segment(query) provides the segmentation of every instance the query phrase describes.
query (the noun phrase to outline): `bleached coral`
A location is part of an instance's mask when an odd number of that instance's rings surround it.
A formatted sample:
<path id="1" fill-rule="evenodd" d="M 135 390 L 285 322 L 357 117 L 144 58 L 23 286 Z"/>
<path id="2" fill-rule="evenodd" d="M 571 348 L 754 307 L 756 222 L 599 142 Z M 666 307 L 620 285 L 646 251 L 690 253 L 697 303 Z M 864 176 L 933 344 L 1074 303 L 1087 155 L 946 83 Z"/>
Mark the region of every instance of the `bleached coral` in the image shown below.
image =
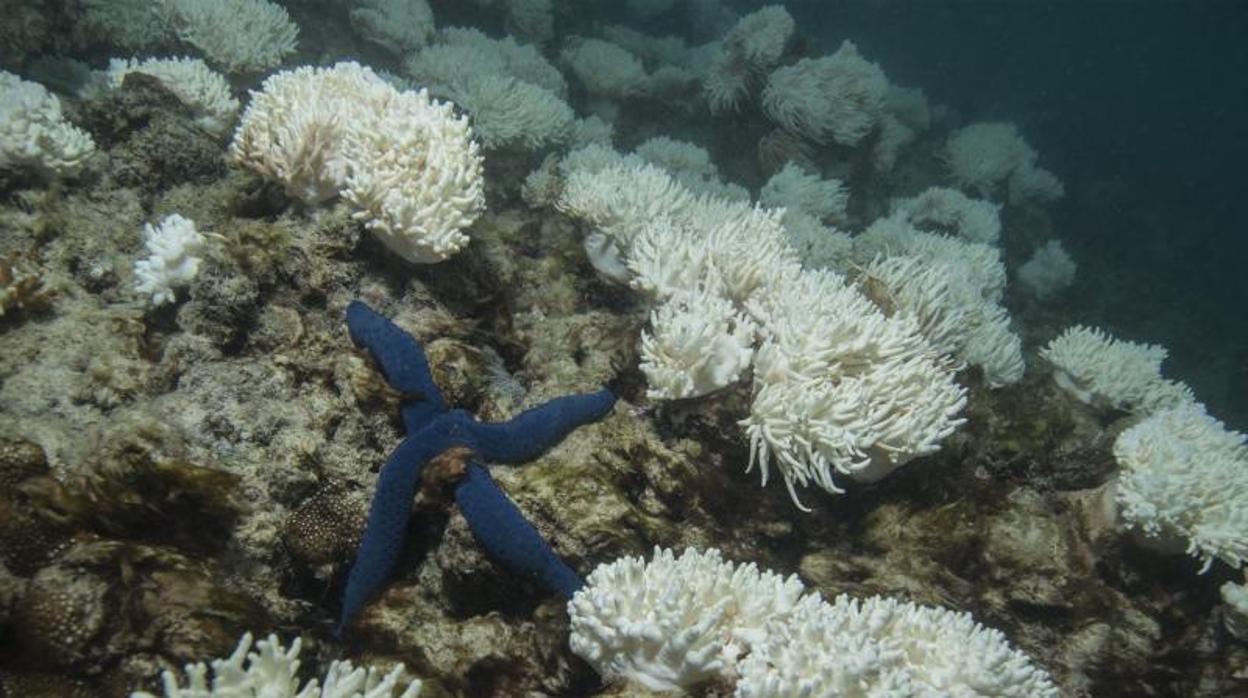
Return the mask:
<path id="1" fill-rule="evenodd" d="M 996 242 L 1000 236 L 1001 226 L 999 215 L 1000 205 L 985 200 L 973 199 L 956 190 L 942 187 L 930 187 L 914 197 L 897 199 L 892 202 L 892 211 L 917 228 L 931 232 L 952 233 L 968 241 L 991 244 Z"/>
<path id="2" fill-rule="evenodd" d="M 309 205 L 314 205 L 337 196 L 346 182 L 348 163 L 344 151 L 348 131 L 360 124 L 371 122 L 397 91 L 369 69 L 353 62 L 343 62 L 328 68 L 301 67 L 291 71 L 282 71 L 267 78 L 258 91 L 253 91 L 229 149 L 229 159 L 283 184 L 290 195 Z"/>
<path id="3" fill-rule="evenodd" d="M 760 190 L 759 201 L 765 206 L 783 208 L 789 213 L 797 212 L 806 214 L 821 222 L 843 222 L 846 218 L 849 196 L 849 192 L 840 180 L 832 179 L 826 180 L 805 172 L 790 161 L 782 170 L 771 177 Z"/>
<path id="4" fill-rule="evenodd" d="M 724 562 L 718 550 L 687 550 L 678 558 L 670 551 L 657 548 L 650 563 L 631 556 L 597 567 L 568 605 L 572 628 L 570 646 L 608 680 L 624 679 L 658 692 L 687 689 L 716 680 L 734 685 L 736 698 L 786 698 L 790 696 L 993 696 L 1013 698 L 1056 698 L 1057 690 L 1048 675 L 996 630 L 979 625 L 969 614 L 876 596 L 860 601 L 841 595 L 832 604 L 805 589 L 795 576 L 786 579 L 753 565 Z"/>
<path id="5" fill-rule="evenodd" d="M 527 41 L 541 43 L 550 40 L 554 35 L 554 13 L 552 0 L 506 0 L 506 13 L 505 26 L 509 34 L 513 34 Z"/>
<path id="6" fill-rule="evenodd" d="M 718 676 L 731 676 L 741 656 L 763 638 L 769 622 L 790 616 L 805 588 L 794 575 L 787 578 L 760 570 L 753 564 L 738 565 L 723 560 L 718 550 L 697 551 L 689 548 L 677 558 L 670 550 L 656 548 L 650 562 L 629 556 L 597 567 L 568 604 L 571 627 L 570 645 L 573 652 L 586 660 L 606 679 L 625 678 L 653 690 L 670 690 L 691 686 Z"/>
<path id="7" fill-rule="evenodd" d="M 744 98 L 755 89 L 762 78 L 779 62 L 794 31 L 795 22 L 782 5 L 767 5 L 741 18 L 722 40 L 707 70 L 703 87 L 708 104 L 714 113 L 736 109 Z"/>
<path id="8" fill-rule="evenodd" d="M 643 332 L 641 340 L 641 370 L 647 376 L 649 398 L 669 400 L 694 398 L 709 394 L 735 382 L 749 365 L 753 356 L 754 324 L 728 300 L 717 294 L 702 290 L 677 292 L 650 314 L 650 329 Z"/>
<path id="9" fill-rule="evenodd" d="M 821 144 L 831 140 L 843 145 L 855 146 L 875 127 L 883 111 L 889 86 L 883 72 L 877 65 L 862 58 L 852 42 L 846 40 L 833 55 L 816 59 L 806 58 L 793 65 L 778 68 L 769 76 L 762 94 L 763 108 L 769 118 L 790 131 Z"/>
<path id="10" fill-rule="evenodd" d="M 474 76 L 446 88 L 441 92 L 472 115 L 474 131 L 486 148 L 496 149 L 514 146 L 530 150 L 566 141 L 575 118 L 572 109 L 554 93 L 540 86 L 513 78 L 487 74 Z"/>
<path id="11" fill-rule="evenodd" d="M 709 154 L 705 149 L 692 143 L 675 139 L 665 136 L 658 136 L 649 139 L 638 145 L 633 151 L 646 161 L 663 168 L 680 179 L 689 178 L 695 179 L 714 178 L 718 176 L 718 171 Z"/>
<path id="12" fill-rule="evenodd" d="M 944 151 L 945 160 L 957 185 L 988 197 L 1004 188 L 1012 204 L 1028 201 L 1050 202 L 1062 196 L 1065 190 L 1055 176 L 1037 165 L 1038 154 L 1020 135 L 1015 124 L 1001 122 L 982 122 L 968 125 L 953 134 L 946 143 Z"/>
<path id="13" fill-rule="evenodd" d="M 190 58 L 152 59 L 142 60 L 112 59 L 107 73 L 110 83 L 115 87 L 121 85 L 126 75 L 133 73 L 140 73 L 154 77 L 196 115 L 196 123 L 206 130 L 216 134 L 224 133 L 234 122 L 240 107 L 238 100 L 233 97 L 228 82 L 199 59 Z"/>
<path id="14" fill-rule="evenodd" d="M 418 680 L 410 680 L 404 688 L 404 666 L 400 664 L 384 674 L 375 667 L 356 668 L 348 661 L 333 661 L 321 683 L 314 679 L 301 687 L 297 675 L 300 664 L 301 638 L 296 638 L 288 650 L 274 634 L 255 643 L 256 651 L 251 651 L 253 636 L 247 632 L 229 658 L 211 661 L 212 680 L 208 679 L 209 667 L 201 662 L 185 666 L 187 685 L 183 686 L 175 672 L 165 671 L 162 675 L 164 698 L 242 698 L 246 696 L 263 696 L 267 698 L 392 698 L 400 688 L 399 698 L 418 698 L 423 684 Z M 152 694 L 140 691 L 131 694 L 131 698 L 158 698 Z"/>
<path id="15" fill-rule="evenodd" d="M 363 39 L 379 45 L 396 54 L 402 55 L 424 46 L 429 40 L 435 28 L 433 14 L 426 0 L 360 0 L 350 11 L 349 17 L 353 28 Z"/>
<path id="16" fill-rule="evenodd" d="M 433 43 L 405 62 L 406 73 L 426 87 L 436 83 L 449 84 L 476 76 L 488 74 L 512 77 L 546 88 L 562 98 L 567 94 L 567 84 L 561 73 L 533 45 L 517 43 L 512 37 L 494 39 L 473 28 L 451 27 L 439 31 Z"/>
<path id="17" fill-rule="evenodd" d="M 1050 240 L 1036 251 L 1018 270 L 1016 275 L 1021 287 L 1037 299 L 1044 300 L 1072 285 L 1076 274 L 1076 264 L 1058 240 Z"/>
<path id="18" fill-rule="evenodd" d="M 162 305 L 174 301 L 176 288 L 187 284 L 197 275 L 201 261 L 200 256 L 207 240 L 197 230 L 192 221 L 178 214 L 167 215 L 156 227 L 149 223 L 144 226 L 145 245 L 149 253 L 149 257 L 137 261 L 134 267 L 136 292 L 149 297 L 151 305 Z"/>
<path id="19" fill-rule="evenodd" d="M 914 457 L 931 453 L 964 421 L 957 416 L 965 403 L 965 393 L 912 322 L 904 318 L 888 318 L 839 274 L 829 271 L 795 273 L 772 281 L 747 305 L 766 336 L 755 357 L 753 402 L 750 416 L 741 422 L 751 442 L 750 468 L 758 464 L 765 485 L 774 461 L 795 503 L 803 509 L 795 490 L 812 483 L 829 492 L 841 493 L 832 476 L 836 472 L 866 481 L 876 481 Z"/>
<path id="20" fill-rule="evenodd" d="M 484 207 L 482 162 L 466 118 L 455 115 L 452 105 L 431 100 L 427 92 L 400 92 L 367 68 L 348 62 L 325 68 L 301 68 L 272 75 L 254 95 L 243 116 L 230 149 L 230 159 L 283 183 L 290 194 L 311 205 L 340 195 L 359 209 L 354 214 L 392 250 L 411 262 L 426 263 L 444 260 L 468 242 L 462 230 L 473 223 Z"/>
<path id="21" fill-rule="evenodd" d="M 589 93 L 593 95 L 618 99 L 633 97 L 643 94 L 648 89 L 648 77 L 640 60 L 623 48 L 603 40 L 590 38 L 581 40 L 565 48 L 560 54 L 562 62 L 577 78 Z"/>
<path id="22" fill-rule="evenodd" d="M 1019 698 L 1056 698 L 1059 692 L 1046 672 L 1035 666 L 1025 654 L 1012 647 L 1001 632 L 978 624 L 969 614 L 876 596 L 860 601 L 841 594 L 833 603 L 809 604 L 789 622 L 772 624 L 765 642 L 756 644 L 753 652 L 741 664 L 741 677 L 734 695 L 744 698 L 779 698 L 798 695 L 927 696 L 989 696 Z"/>
<path id="23" fill-rule="evenodd" d="M 482 159 L 466 118 L 455 114 L 452 104 L 433 101 L 425 91 L 396 93 L 370 121 L 349 130 L 344 152 L 350 165 L 342 197 L 359 209 L 353 214 L 390 249 L 412 263 L 433 263 L 447 259 L 468 244 L 468 237 L 463 231 L 477 219 L 485 207 Z"/>
<path id="24" fill-rule="evenodd" d="M 14 74 L 0 70 L 0 169 L 32 169 L 44 175 L 69 176 L 79 173 L 95 150 L 95 145 L 89 134 L 65 120 L 59 99 L 37 83 L 23 80 Z"/>
<path id="25" fill-rule="evenodd" d="M 1096 407 L 1120 409 L 1139 414 L 1144 414 L 1194 401 L 1190 389 L 1182 383 L 1162 378 L 1161 364 L 1169 352 L 1162 346 L 1136 343 L 1117 339 L 1100 330 L 1083 326 L 1073 326 L 1062 333 L 1041 350 L 1040 355 L 1054 366 L 1054 379 L 1058 385 L 1081 401 Z"/>
<path id="26" fill-rule="evenodd" d="M 997 249 L 989 245 L 919 231 L 899 214 L 878 220 L 854 240 L 854 254 L 864 267 L 861 276 L 864 287 L 872 298 L 891 311 L 914 316 L 925 336 L 944 352 L 950 352 L 959 360 L 982 367 L 987 384 L 994 388 L 1014 383 L 1021 379 L 1025 368 L 1019 338 L 1009 329 L 1009 317 L 1000 306 L 1006 283 L 1006 273 Z M 911 261 L 895 263 L 887 260 L 897 256 L 908 257 Z"/>
<path id="27" fill-rule="evenodd" d="M 1208 415 L 1200 404 L 1188 402 L 1158 411 L 1119 435 L 1114 445 L 1114 455 L 1121 468 L 1114 494 L 1125 524 L 1152 538 L 1164 540 L 1175 538 L 1187 541 L 1187 552 L 1201 560 L 1203 573 L 1217 558 L 1238 569 L 1248 558 L 1248 436 L 1227 430 L 1222 423 Z"/>
<path id="28" fill-rule="evenodd" d="M 79 5 L 82 13 L 72 28 L 75 34 L 87 42 L 101 41 L 113 47 L 134 50 L 148 49 L 173 41 L 174 33 L 166 24 L 159 10 L 159 4 L 148 0 L 80 0 Z"/>
<path id="29" fill-rule="evenodd" d="M 160 0 L 163 17 L 181 40 L 196 47 L 211 61 L 231 72 L 258 72 L 277 65 L 295 50 L 298 31 L 285 9 L 266 0 Z"/>

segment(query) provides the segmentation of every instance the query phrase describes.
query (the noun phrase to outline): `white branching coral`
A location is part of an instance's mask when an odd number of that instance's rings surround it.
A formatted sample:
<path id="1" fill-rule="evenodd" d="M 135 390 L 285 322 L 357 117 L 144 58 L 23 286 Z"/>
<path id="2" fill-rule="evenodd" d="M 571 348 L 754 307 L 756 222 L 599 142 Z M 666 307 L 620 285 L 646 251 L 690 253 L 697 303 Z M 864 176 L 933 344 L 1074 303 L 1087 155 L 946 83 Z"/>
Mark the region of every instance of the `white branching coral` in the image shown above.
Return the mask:
<path id="1" fill-rule="evenodd" d="M 808 215 L 821 222 L 830 223 L 844 222 L 850 194 L 840 180 L 832 179 L 826 180 L 805 171 L 790 161 L 777 173 L 770 178 L 760 191 L 759 202 L 766 206 L 786 209 L 786 213 L 800 213 Z"/>
<path id="2" fill-rule="evenodd" d="M 446 260 L 465 246 L 470 238 L 462 231 L 474 222 L 485 208 L 482 162 L 466 118 L 455 114 L 452 104 L 433 101 L 425 91 L 399 93 L 365 126 L 350 129 L 344 151 L 350 166 L 342 197 L 359 209 L 354 215 L 390 249 L 412 263 L 432 263 Z"/>
<path id="3" fill-rule="evenodd" d="M 775 463 L 799 507 L 796 489 L 811 484 L 839 493 L 832 476 L 835 470 L 862 480 L 875 480 L 916 456 L 931 453 L 962 421 L 956 416 L 965 403 L 965 392 L 953 382 L 952 368 L 919 333 L 919 325 L 909 317 L 889 318 L 837 273 L 803 271 L 789 242 L 782 211 L 708 196 L 696 197 L 662 170 L 602 149 L 587 149 L 564 158 L 570 168 L 555 206 L 594 228 L 585 245 L 595 267 L 618 279 L 626 269 L 633 286 L 661 302 L 684 292 L 712 292 L 731 304 L 734 314 L 743 311 L 761 330 L 754 358 L 753 406 L 750 417 L 740 421 L 751 441 L 751 466 L 759 464 L 764 486 Z M 695 386 L 725 385 L 736 372 L 722 371 L 711 381 L 689 352 L 672 350 L 673 357 L 652 361 L 655 367 L 683 368 L 690 373 L 683 378 L 654 371 L 663 384 L 653 387 L 660 398 L 702 394 Z M 690 348 L 695 337 L 705 344 L 739 325 L 695 324 L 677 308 L 655 312 L 649 337 L 675 336 L 674 344 Z M 737 339 L 729 358 L 745 360 L 744 332 Z"/>
<path id="4" fill-rule="evenodd" d="M 79 173 L 95 150 L 95 144 L 88 134 L 65 120 L 59 99 L 37 83 L 23 80 L 14 74 L 0 70 L 0 169 L 32 169 L 43 175 L 70 176 Z"/>
<path id="5" fill-rule="evenodd" d="M 348 61 L 326 69 L 305 67 L 272 75 L 252 97 L 230 147 L 230 159 L 284 184 L 290 194 L 308 204 L 316 204 L 340 195 L 360 210 L 354 214 L 388 246 L 410 262 L 426 263 L 444 260 L 464 246 L 468 237 L 461 231 L 473 223 L 484 208 L 482 161 L 466 118 L 455 115 L 452 105 L 432 100 L 426 92 L 400 92 L 367 68 Z"/>
<path id="6" fill-rule="evenodd" d="M 350 12 L 350 20 L 354 29 L 363 39 L 379 45 L 398 55 L 402 55 L 422 47 L 427 43 L 435 28 L 433 14 L 426 0 L 361 0 Z"/>
<path id="7" fill-rule="evenodd" d="M 543 87 L 514 78 L 495 75 L 477 75 L 444 87 L 441 93 L 471 114 L 475 133 L 486 148 L 495 149 L 513 146 L 531 150 L 566 140 L 575 117 L 571 108 L 555 94 Z"/>
<path id="8" fill-rule="evenodd" d="M 1014 383 L 1022 378 L 1025 368 L 1019 338 L 1010 330 L 1008 313 L 999 305 L 1004 293 L 1006 274 L 998 250 L 990 245 L 919 231 L 899 214 L 876 221 L 854 241 L 855 255 L 863 265 L 859 281 L 869 296 L 889 312 L 913 316 L 925 336 L 943 352 L 983 369 L 986 383 L 994 388 Z M 908 261 L 892 262 L 890 258 L 901 256 Z"/>
<path id="9" fill-rule="evenodd" d="M 892 202 L 892 211 L 917 228 L 928 232 L 951 233 L 971 242 L 994 244 L 1000 236 L 1001 226 L 999 214 L 1000 206 L 987 200 L 973 199 L 954 189 L 938 187 L 930 187 L 914 197 L 897 199 Z"/>
<path id="10" fill-rule="evenodd" d="M 670 690 L 691 686 L 718 676 L 730 676 L 743 653 L 763 638 L 768 622 L 790 616 L 805 589 L 798 579 L 761 571 L 753 564 L 739 565 L 723 560 L 718 550 L 699 551 L 688 549 L 677 558 L 671 551 L 656 548 L 651 562 L 629 556 L 597 567 L 568 604 L 571 627 L 570 647 L 606 678 L 624 678 L 654 690 Z"/>
<path id="11" fill-rule="evenodd" d="M 748 305 L 765 338 L 755 357 L 753 399 L 750 416 L 741 421 L 751 442 L 750 468 L 758 464 L 764 486 L 774 463 L 798 507 L 805 509 L 797 497 L 797 488 L 813 484 L 831 493 L 842 492 L 832 477 L 836 472 L 864 481 L 876 481 L 912 458 L 937 451 L 941 441 L 963 422 L 958 416 L 966 401 L 965 390 L 954 382 L 952 374 L 908 318 L 889 318 L 837 273 L 824 271 L 793 274 L 769 283 Z"/>
<path id="12" fill-rule="evenodd" d="M 724 562 L 718 550 L 687 550 L 677 558 L 671 551 L 656 548 L 650 563 L 630 556 L 598 567 L 569 604 L 572 649 L 608 679 L 624 679 L 658 691 L 680 690 L 716 680 L 733 685 L 736 698 L 787 698 L 791 696 L 992 696 L 1010 698 L 1056 698 L 1057 690 L 1048 675 L 997 631 L 978 624 L 969 614 L 876 596 L 860 601 L 842 595 L 830 604 L 814 593 L 807 593 L 797 577 L 783 578 L 753 565 Z"/>
<path id="13" fill-rule="evenodd" d="M 266 0 L 160 0 L 162 16 L 181 40 L 197 48 L 212 62 L 232 73 L 257 72 L 280 64 L 284 57 L 294 52 L 298 31 L 285 9 Z"/>
<path id="14" fill-rule="evenodd" d="M 1066 330 L 1041 350 L 1040 356 L 1054 366 L 1054 379 L 1059 386 L 1082 402 L 1100 408 L 1118 409 L 1139 414 L 1147 414 L 1195 400 L 1187 385 L 1161 377 L 1161 364 L 1169 352 L 1162 346 L 1136 343 L 1117 339 L 1099 329 L 1075 326 Z"/>
<path id="15" fill-rule="evenodd" d="M 564 49 L 560 54 L 562 62 L 592 95 L 617 99 L 631 98 L 642 94 L 649 88 L 648 77 L 640 60 L 623 48 L 606 41 L 591 38 L 581 40 Z"/>
<path id="16" fill-rule="evenodd" d="M 762 96 L 763 109 L 774 122 L 795 133 L 819 143 L 826 143 L 831 140 L 843 145 L 855 146 L 875 127 L 882 113 L 889 86 L 883 72 L 877 65 L 862 58 L 852 42 L 845 41 L 833 55 L 815 59 L 805 58 L 793 65 L 779 68 L 768 77 Z"/>
<path id="17" fill-rule="evenodd" d="M 187 284 L 197 275 L 201 260 L 199 256 L 205 245 L 205 238 L 197 230 L 193 221 L 178 214 L 167 215 L 156 227 L 149 223 L 144 226 L 145 245 L 149 253 L 149 257 L 137 261 L 134 268 L 136 292 L 149 297 L 152 305 L 161 305 L 174 301 L 176 288 Z"/>
<path id="18" fill-rule="evenodd" d="M 1037 249 L 1027 261 L 1019 267 L 1016 277 L 1023 289 L 1038 300 L 1044 300 L 1074 284 L 1077 265 L 1058 240 L 1049 240 L 1046 244 Z"/>
<path id="19" fill-rule="evenodd" d="M 795 22 L 782 5 L 769 5 L 741 18 L 718 45 L 718 50 L 708 67 L 702 90 L 713 113 L 736 109 L 742 100 L 755 90 L 764 76 L 778 64 L 794 31 Z"/>
<path id="20" fill-rule="evenodd" d="M 737 381 L 752 360 L 755 328 L 752 322 L 729 301 L 721 296 L 704 290 L 700 292 L 681 291 L 675 294 L 650 314 L 650 329 L 643 331 L 641 342 L 641 369 L 648 381 L 647 396 L 658 399 L 686 399 L 707 395 Z"/>
<path id="21" fill-rule="evenodd" d="M 833 603 L 810 603 L 789 622 L 772 624 L 765 642 L 756 644 L 753 653 L 743 661 L 735 695 L 744 698 L 781 698 L 798 695 L 937 696 L 987 696 L 1017 698 L 1056 698 L 1059 692 L 1046 672 L 1035 666 L 1025 654 L 1011 646 L 1002 632 L 978 624 L 971 615 L 937 607 L 928 607 L 879 596 L 859 601 L 842 594 Z"/>
<path id="22" fill-rule="evenodd" d="M 251 651 L 253 639 L 251 633 L 245 633 L 235 650 L 228 658 L 211 661 L 211 682 L 208 666 L 201 662 L 187 665 L 185 669 L 187 685 L 183 686 L 175 672 L 165 671 L 162 675 L 164 698 L 242 698 L 249 696 L 272 698 L 395 698 L 397 690 L 399 698 L 418 698 L 423 683 L 418 680 L 404 681 L 404 665 L 399 664 L 386 674 L 376 668 L 353 667 L 351 661 L 333 661 L 321 683 L 314 679 L 301 687 L 297 675 L 300 665 L 301 638 L 296 638 L 288 650 L 274 635 L 255 643 L 256 651 Z M 140 691 L 131 694 L 131 698 L 158 698 L 152 694 Z"/>
<path id="23" fill-rule="evenodd" d="M 115 87 L 121 85 L 126 75 L 133 73 L 145 74 L 155 78 L 195 114 L 197 124 L 211 133 L 222 134 L 232 126 L 240 107 L 238 100 L 233 97 L 228 83 L 223 76 L 209 68 L 202 60 L 193 58 L 181 58 L 165 59 L 154 58 L 143 60 L 112 59 L 107 72 L 110 83 Z"/>
<path id="24" fill-rule="evenodd" d="M 1188 553 L 1202 560 L 1202 574 L 1217 558 L 1238 569 L 1248 558 L 1248 436 L 1228 430 L 1197 403 L 1190 402 L 1158 411 L 1119 435 L 1114 445 L 1114 455 L 1121 468 L 1114 493 L 1125 524 L 1161 542 L 1176 540 L 1186 541 Z"/>
<path id="25" fill-rule="evenodd" d="M 988 196 L 1005 189 L 1011 203 L 1030 201 L 1047 202 L 1060 198 L 1064 192 L 1062 185 L 1053 174 L 1037 166 L 1038 154 L 1020 135 L 1015 124 L 1001 122 L 982 122 L 968 125 L 953 134 L 946 142 L 944 156 L 954 180 L 959 186 Z"/>
<path id="26" fill-rule="evenodd" d="M 420 84 L 427 87 L 433 95 L 451 100 L 472 115 L 474 131 L 488 149 L 515 147 L 531 150 L 568 139 L 574 119 L 573 111 L 563 100 L 566 84 L 558 72 L 532 46 L 520 45 L 510 38 L 502 40 L 492 39 L 473 29 L 450 28 L 439 32 L 437 42 L 410 58 L 405 65 L 406 72 Z"/>

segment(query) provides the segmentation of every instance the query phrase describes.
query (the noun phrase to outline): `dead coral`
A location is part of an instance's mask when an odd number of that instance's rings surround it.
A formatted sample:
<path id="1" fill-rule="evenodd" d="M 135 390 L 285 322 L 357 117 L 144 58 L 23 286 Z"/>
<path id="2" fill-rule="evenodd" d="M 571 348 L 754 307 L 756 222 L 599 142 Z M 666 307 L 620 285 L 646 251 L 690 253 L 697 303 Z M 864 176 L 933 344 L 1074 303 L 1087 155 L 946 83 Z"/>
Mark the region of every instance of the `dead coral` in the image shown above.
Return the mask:
<path id="1" fill-rule="evenodd" d="M 11 317 L 22 311 L 36 311 L 46 308 L 50 301 L 51 295 L 48 289 L 44 288 L 43 280 L 39 274 L 21 267 L 15 257 L 0 258 L 0 318 Z"/>

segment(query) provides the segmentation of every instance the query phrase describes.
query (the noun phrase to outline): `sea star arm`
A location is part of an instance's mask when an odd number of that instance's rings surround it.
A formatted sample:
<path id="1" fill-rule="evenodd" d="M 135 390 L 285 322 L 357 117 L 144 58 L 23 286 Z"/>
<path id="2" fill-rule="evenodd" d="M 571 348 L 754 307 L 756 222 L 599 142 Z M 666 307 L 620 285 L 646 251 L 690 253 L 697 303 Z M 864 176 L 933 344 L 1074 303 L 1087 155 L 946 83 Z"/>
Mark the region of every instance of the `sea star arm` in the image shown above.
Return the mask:
<path id="1" fill-rule="evenodd" d="M 576 428 L 603 418 L 613 407 L 616 397 L 610 389 L 605 388 L 593 393 L 559 397 L 523 412 L 505 423 L 477 423 L 472 427 L 475 449 L 483 460 L 507 463 L 519 463 L 534 459 L 557 444 Z"/>
<path id="2" fill-rule="evenodd" d="M 433 380 L 426 356 L 420 344 L 409 334 L 362 302 L 353 300 L 346 309 L 347 324 L 352 341 L 358 346 L 368 350 L 380 368 L 388 384 L 405 395 L 401 408 L 407 434 L 415 434 L 437 415 L 446 411 L 444 399 Z"/>
<path id="3" fill-rule="evenodd" d="M 455 422 L 463 420 L 441 419 L 403 441 L 390 456 L 380 471 L 366 526 L 345 589 L 338 633 L 348 625 L 372 596 L 388 579 L 403 545 L 415 490 L 426 462 L 456 443 Z"/>
<path id="4" fill-rule="evenodd" d="M 476 539 L 490 558 L 515 573 L 538 582 L 542 587 L 568 599 L 584 585 L 583 580 L 560 559 L 515 505 L 501 490 L 481 465 L 471 461 L 464 479 L 456 487 L 456 502 Z"/>

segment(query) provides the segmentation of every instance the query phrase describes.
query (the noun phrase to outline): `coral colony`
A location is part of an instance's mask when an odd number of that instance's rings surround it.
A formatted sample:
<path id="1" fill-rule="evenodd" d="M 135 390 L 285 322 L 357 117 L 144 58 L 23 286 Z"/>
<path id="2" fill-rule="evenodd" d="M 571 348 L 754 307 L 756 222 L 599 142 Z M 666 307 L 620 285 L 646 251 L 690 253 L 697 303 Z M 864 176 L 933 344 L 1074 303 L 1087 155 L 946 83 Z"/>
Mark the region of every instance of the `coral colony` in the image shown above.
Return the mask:
<path id="1" fill-rule="evenodd" d="M 1067 189 L 1012 122 L 968 120 L 889 78 L 869 47 L 838 36 L 823 53 L 779 3 L 744 13 L 719 0 L 272 3 L 268 0 L 16 0 L 1 23 L 0 95 L 0 695 L 164 694 L 167 698 L 415 698 L 423 689 L 444 695 L 624 695 L 635 688 L 720 696 L 1049 696 L 1156 693 L 1161 682 L 1186 695 L 1243 694 L 1248 634 L 1248 438 L 1215 419 L 1187 385 L 1162 374 L 1165 347 L 1129 341 L 1060 314 L 1079 269 L 1048 213 Z M 446 581 L 477 545 L 493 563 L 486 580 L 524 580 L 560 604 L 535 614 L 469 610 Z M 417 489 L 446 485 L 472 536 L 447 536 L 418 561 L 405 558 Z M 547 507 L 564 561 L 505 492 Z M 358 404 L 397 392 L 403 434 Z M 683 36 L 644 34 L 678 15 Z M 638 390 L 577 392 L 618 378 Z M 349 566 L 340 607 L 328 596 Z"/>

